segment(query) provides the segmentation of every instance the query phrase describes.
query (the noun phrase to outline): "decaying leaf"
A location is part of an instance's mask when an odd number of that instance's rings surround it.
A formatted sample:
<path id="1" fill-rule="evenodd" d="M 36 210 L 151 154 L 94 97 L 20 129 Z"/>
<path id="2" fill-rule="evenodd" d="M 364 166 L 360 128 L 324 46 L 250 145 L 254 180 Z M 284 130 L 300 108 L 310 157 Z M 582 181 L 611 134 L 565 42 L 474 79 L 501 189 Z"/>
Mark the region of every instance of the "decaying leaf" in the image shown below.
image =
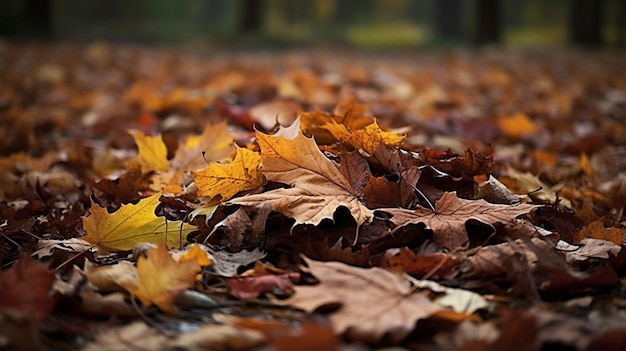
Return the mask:
<path id="1" fill-rule="evenodd" d="M 50 293 L 55 277 L 55 273 L 49 269 L 47 265 L 37 262 L 28 255 L 23 255 L 11 268 L 0 273 L 0 310 L 16 310 L 28 318 L 32 318 L 40 322 L 46 319 L 54 307 L 55 301 Z"/>
<path id="2" fill-rule="evenodd" d="M 100 248 L 110 251 L 123 251 L 130 250 L 137 244 L 143 242 L 157 243 L 166 242 L 169 247 L 181 247 L 187 235 L 196 228 L 181 221 L 169 221 L 163 217 L 156 217 L 154 210 L 159 203 L 160 193 L 155 194 L 141 200 L 135 205 L 131 204 L 125 205 L 115 212 L 110 214 L 103 208 L 92 202 L 89 216 L 83 217 L 83 225 L 87 233 L 84 240 Z"/>
<path id="3" fill-rule="evenodd" d="M 336 262 L 321 262 L 305 259 L 311 273 L 321 282 L 316 286 L 295 286 L 295 295 L 288 299 L 274 302 L 284 305 L 296 306 L 310 312 L 326 306 L 339 306 L 338 310 L 330 316 L 335 332 L 355 339 L 376 342 L 386 335 L 394 342 L 401 340 L 414 329 L 416 321 L 428 317 L 442 308 L 428 300 L 426 295 L 414 292 L 409 282 L 402 277 L 380 268 L 359 268 Z"/>

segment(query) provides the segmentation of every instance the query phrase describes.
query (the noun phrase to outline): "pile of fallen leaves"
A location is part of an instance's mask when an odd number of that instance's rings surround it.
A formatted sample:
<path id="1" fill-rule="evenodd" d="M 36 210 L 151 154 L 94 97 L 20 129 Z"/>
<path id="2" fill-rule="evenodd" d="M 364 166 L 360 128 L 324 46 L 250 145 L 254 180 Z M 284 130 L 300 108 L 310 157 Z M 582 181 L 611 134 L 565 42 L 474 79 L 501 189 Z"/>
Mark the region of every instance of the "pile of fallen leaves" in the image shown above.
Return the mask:
<path id="1" fill-rule="evenodd" d="M 626 253 L 623 239 L 626 229 L 626 57 L 618 53 L 553 52 L 401 53 L 397 55 L 347 52 L 227 53 L 142 48 L 127 46 L 19 45 L 0 44 L 0 252 L 0 346 L 16 349 L 215 350 L 363 350 L 383 348 L 443 350 L 536 350 L 552 348 L 593 351 L 626 348 Z"/>

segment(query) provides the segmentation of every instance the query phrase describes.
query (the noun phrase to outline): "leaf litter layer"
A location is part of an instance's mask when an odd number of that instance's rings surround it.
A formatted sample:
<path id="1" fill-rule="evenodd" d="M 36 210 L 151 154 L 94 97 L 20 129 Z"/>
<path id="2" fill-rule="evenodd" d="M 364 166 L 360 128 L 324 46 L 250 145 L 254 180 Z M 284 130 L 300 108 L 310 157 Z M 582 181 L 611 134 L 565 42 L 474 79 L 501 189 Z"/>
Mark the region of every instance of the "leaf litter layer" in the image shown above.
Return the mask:
<path id="1" fill-rule="evenodd" d="M 148 349 L 211 350 L 374 349 L 395 346 L 407 349 L 458 350 L 520 348 L 534 350 L 556 347 L 578 350 L 599 350 L 605 345 L 625 345 L 624 311 L 626 164 L 626 60 L 621 53 L 557 52 L 511 52 L 366 54 L 355 52 L 245 53 L 201 53 L 99 44 L 83 46 L 2 43 L 0 71 L 0 236 L 3 268 L 0 274 L 0 339 L 5 347 L 24 349 Z"/>

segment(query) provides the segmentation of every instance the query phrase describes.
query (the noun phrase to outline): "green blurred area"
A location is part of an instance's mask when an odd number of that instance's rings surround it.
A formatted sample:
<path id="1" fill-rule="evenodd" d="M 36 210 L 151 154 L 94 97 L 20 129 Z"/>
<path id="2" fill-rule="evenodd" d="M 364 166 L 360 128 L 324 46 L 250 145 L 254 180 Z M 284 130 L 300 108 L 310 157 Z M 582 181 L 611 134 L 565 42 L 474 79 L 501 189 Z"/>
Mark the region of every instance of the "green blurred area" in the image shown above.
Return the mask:
<path id="1" fill-rule="evenodd" d="M 345 44 L 353 46 L 381 48 L 491 44 L 510 46 L 556 46 L 574 43 L 608 47 L 626 47 L 626 1 L 620 0 L 327 0 L 190 0 L 183 1 L 165 0 L 2 0 L 0 4 L 0 37 L 13 40 L 32 39 L 67 41 L 90 41 L 99 40 L 147 43 L 153 44 L 178 43 L 277 46 L 332 44 Z"/>

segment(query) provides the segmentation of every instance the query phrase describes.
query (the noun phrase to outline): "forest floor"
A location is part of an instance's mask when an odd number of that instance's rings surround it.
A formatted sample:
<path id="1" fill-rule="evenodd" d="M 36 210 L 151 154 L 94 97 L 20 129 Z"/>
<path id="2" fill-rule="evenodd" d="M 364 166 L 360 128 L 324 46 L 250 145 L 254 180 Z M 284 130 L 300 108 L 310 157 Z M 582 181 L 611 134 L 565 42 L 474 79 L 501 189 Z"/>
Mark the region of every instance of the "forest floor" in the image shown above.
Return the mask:
<path id="1" fill-rule="evenodd" d="M 0 348 L 27 350 L 400 350 L 626 350 L 626 213 L 626 54 L 572 50 L 496 50 L 379 53 L 338 50 L 278 52 L 219 52 L 109 44 L 18 44 L 0 43 Z"/>

